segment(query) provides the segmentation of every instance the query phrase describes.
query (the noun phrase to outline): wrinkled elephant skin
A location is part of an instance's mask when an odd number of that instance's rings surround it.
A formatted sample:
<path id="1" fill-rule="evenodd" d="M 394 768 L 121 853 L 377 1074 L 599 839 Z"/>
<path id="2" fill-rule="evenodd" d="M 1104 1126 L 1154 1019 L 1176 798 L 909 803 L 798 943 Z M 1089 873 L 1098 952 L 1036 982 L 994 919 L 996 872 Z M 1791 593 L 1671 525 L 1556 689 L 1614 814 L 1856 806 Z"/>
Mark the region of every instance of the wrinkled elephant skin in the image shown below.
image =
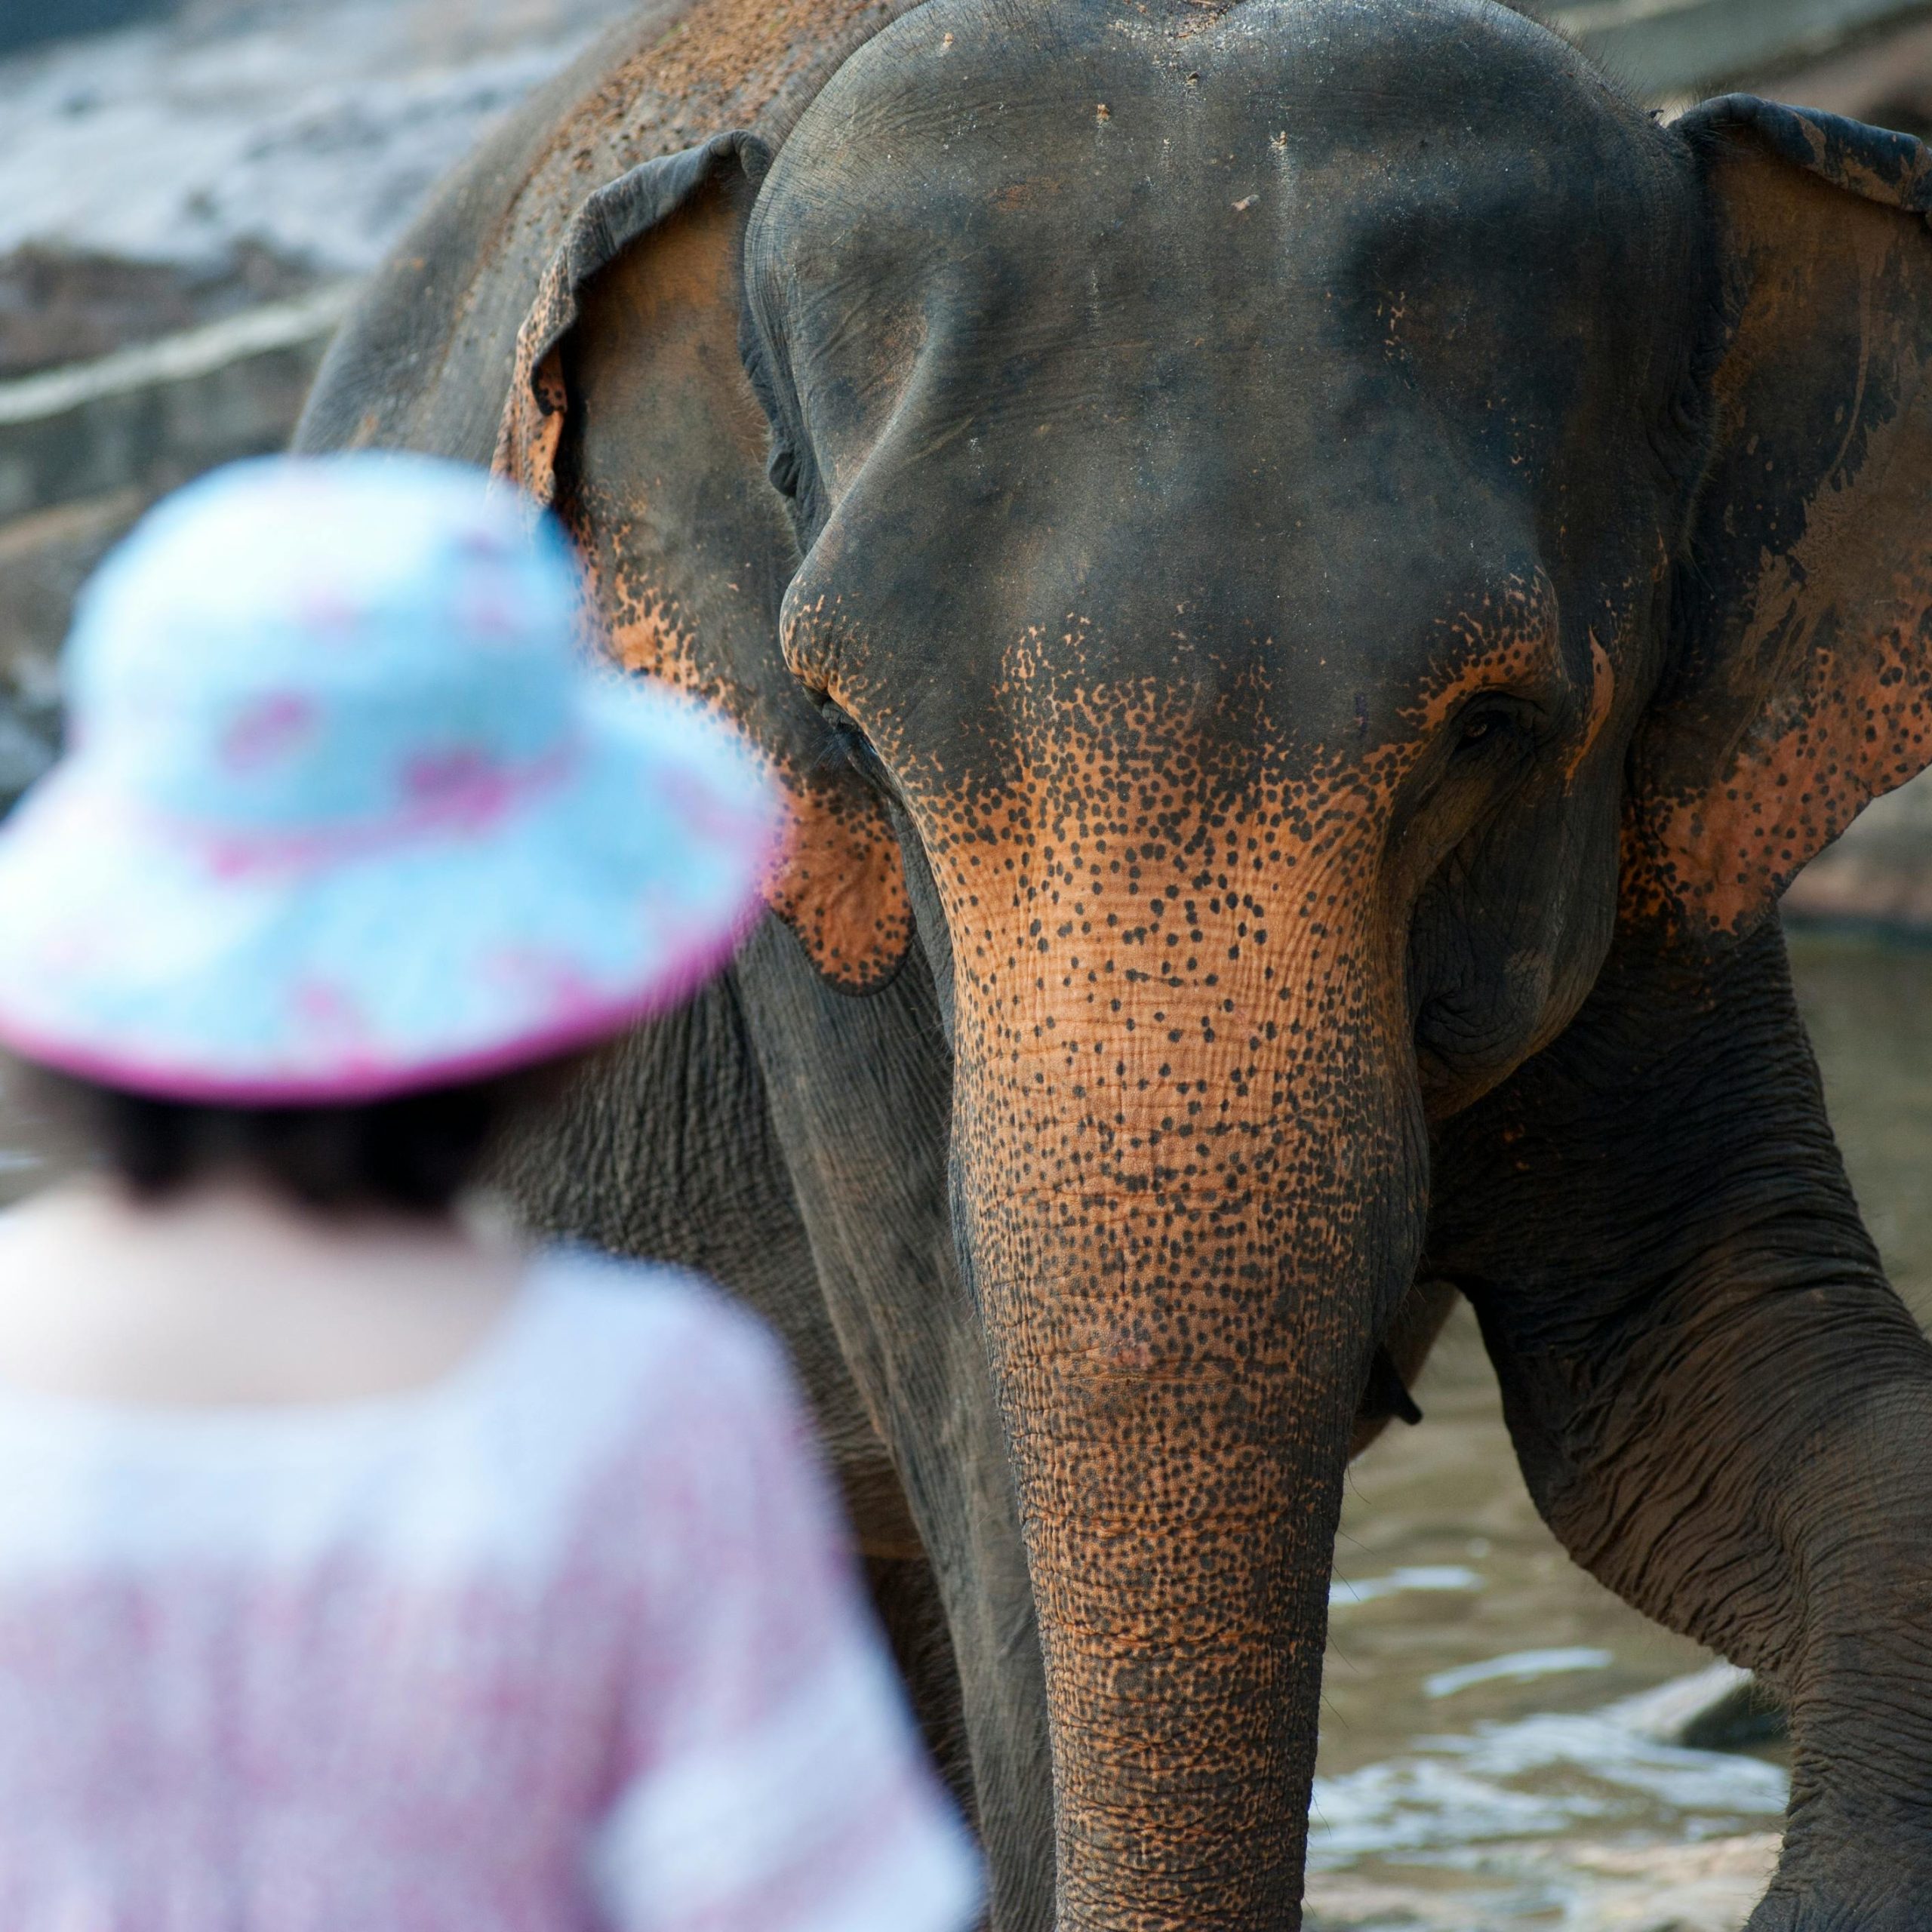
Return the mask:
<path id="1" fill-rule="evenodd" d="M 631 1090 L 632 1110 L 754 1159 L 812 1253 L 814 1300 L 732 1250 L 734 1283 L 781 1313 L 827 1412 L 869 1417 L 902 1487 L 857 1442 L 839 1452 L 868 1549 L 927 1574 L 952 1636 L 946 1668 L 909 1670 L 988 1841 L 997 1924 L 1105 1932 L 1297 1925 L 1331 1546 L 1347 1455 L 1395 1411 L 1456 1289 L 1475 1303 L 1538 1505 L 1577 1558 L 1641 1608 L 1780 1681 L 1796 1724 L 1794 1814 L 1763 1927 L 1903 1927 L 1932 1887 L 1932 1357 L 1884 1279 L 1844 1184 L 1784 974 L 1776 896 L 1866 800 L 1932 761 L 1932 168 L 1916 142 L 1737 97 L 1660 125 L 1540 26 L 1484 0 L 934 0 L 755 28 L 738 0 L 696 0 L 528 115 L 446 195 L 331 358 L 304 438 L 479 451 L 478 388 L 512 364 L 495 456 L 577 536 L 619 659 L 700 694 L 745 728 L 789 801 L 794 832 L 762 932 L 729 983 L 737 1026 Z M 703 1256 L 703 1186 L 624 1234 Z M 609 1220 L 540 1159 L 523 1192 L 552 1223 Z M 743 1128 L 703 1098 L 707 1066 L 755 1063 Z"/>

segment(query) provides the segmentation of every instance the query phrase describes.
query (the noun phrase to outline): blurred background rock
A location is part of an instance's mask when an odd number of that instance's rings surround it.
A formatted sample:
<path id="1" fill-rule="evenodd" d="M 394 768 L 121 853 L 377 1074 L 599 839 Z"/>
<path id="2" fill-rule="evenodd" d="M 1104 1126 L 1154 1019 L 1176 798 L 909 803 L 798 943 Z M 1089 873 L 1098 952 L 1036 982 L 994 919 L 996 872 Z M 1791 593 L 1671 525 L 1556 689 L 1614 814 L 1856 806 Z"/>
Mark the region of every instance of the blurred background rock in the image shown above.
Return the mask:
<path id="1" fill-rule="evenodd" d="M 280 447 L 358 279 L 377 263 L 437 180 L 511 106 L 635 7 L 635 0 L 0 0 L 0 802 L 11 798 L 46 763 L 56 726 L 53 662 L 75 586 L 155 497 L 217 463 Z"/>

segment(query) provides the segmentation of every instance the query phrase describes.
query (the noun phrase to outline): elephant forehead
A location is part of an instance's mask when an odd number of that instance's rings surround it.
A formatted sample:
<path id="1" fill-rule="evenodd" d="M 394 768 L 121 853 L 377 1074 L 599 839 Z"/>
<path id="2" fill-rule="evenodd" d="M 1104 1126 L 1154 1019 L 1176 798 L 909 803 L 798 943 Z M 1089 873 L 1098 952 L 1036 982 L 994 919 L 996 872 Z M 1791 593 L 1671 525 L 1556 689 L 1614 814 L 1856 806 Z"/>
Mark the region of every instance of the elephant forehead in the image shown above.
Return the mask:
<path id="1" fill-rule="evenodd" d="M 1519 224 L 1526 209 L 1542 209 L 1553 238 L 1569 233 L 1578 253 L 1605 253 L 1604 214 L 1674 187 L 1682 163 L 1668 137 L 1605 88 L 1567 43 L 1491 0 L 1447 0 L 1426 7 L 1321 0 L 928 0 L 860 49 L 822 92 L 789 139 L 766 189 L 754 235 L 781 229 L 795 248 L 830 257 L 915 239 L 949 249 L 1042 230 L 1094 242 L 1126 227 L 1166 231 L 1192 253 L 1220 249 L 1228 236 L 1198 227 L 1207 212 L 1251 214 L 1250 232 L 1309 243 L 1344 208 L 1453 204 L 1466 225 Z"/>
<path id="2" fill-rule="evenodd" d="M 794 605 L 832 594 L 864 643 L 841 669 L 848 691 L 909 638 L 939 649 L 976 691 L 1008 639 L 1083 623 L 1127 672 L 1154 651 L 1187 678 L 1262 656 L 1294 666 L 1297 716 L 1377 736 L 1379 693 L 1406 698 L 1441 655 L 1440 626 L 1505 589 L 1515 568 L 1478 571 L 1505 556 L 1548 572 L 1577 611 L 1634 575 L 1663 495 L 1651 430 L 1665 420 L 1686 362 L 1694 207 L 1675 146 L 1589 76 L 1572 50 L 1497 6 L 1084 0 L 1036 8 L 931 0 L 860 51 L 803 118 L 761 192 L 748 245 L 751 296 L 789 438 L 810 461 L 822 513 Z"/>

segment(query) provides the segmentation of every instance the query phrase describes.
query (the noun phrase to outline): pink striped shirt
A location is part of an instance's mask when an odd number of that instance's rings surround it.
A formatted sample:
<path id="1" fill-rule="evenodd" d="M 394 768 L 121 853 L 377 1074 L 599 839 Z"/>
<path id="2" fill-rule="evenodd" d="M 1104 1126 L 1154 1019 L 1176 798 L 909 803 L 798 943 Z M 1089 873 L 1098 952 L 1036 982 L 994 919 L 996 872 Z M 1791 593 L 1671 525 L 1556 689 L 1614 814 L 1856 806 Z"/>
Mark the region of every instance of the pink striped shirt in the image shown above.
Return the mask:
<path id="1" fill-rule="evenodd" d="M 708 1292 L 669 1273 L 556 1254 L 537 1263 L 515 1307 L 468 1364 L 425 1392 L 310 1410 L 144 1412 L 0 1392 L 0 1926 L 9 1932 L 958 1932 L 974 1915 L 975 1861 L 926 1766 L 853 1574 L 780 1356 L 762 1331 Z"/>

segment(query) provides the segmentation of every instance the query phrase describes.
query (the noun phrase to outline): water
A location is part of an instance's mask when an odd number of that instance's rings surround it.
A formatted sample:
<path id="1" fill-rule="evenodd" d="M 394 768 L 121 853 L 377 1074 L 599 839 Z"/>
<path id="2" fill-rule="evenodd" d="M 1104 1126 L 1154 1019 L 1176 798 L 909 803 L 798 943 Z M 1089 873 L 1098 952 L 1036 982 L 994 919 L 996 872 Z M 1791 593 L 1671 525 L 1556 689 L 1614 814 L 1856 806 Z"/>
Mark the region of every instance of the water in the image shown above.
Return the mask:
<path id="1" fill-rule="evenodd" d="M 1574 1566 L 1537 1518 L 1518 1475 L 1478 1336 L 1465 1314 L 1448 1329 L 1417 1391 L 1428 1419 L 1419 1429 L 1392 1430 L 1354 1467 L 1338 1551 L 1310 1866 L 1315 1923 L 1330 1932 L 1485 1932 L 1518 1926 L 1580 1932 L 1734 1932 L 1758 1894 L 1774 1855 L 1786 1786 L 1778 1756 L 1689 1751 L 1653 1741 L 1627 1701 L 1709 1664 L 1705 1652 L 1646 1622 Z M 1932 952 L 1912 955 L 1807 938 L 1795 943 L 1795 969 L 1855 1186 L 1896 1281 L 1924 1321 L 1932 1317 Z M 0 1201 L 19 1196 L 44 1176 L 32 1149 L 46 1134 L 0 1091 Z"/>
<path id="2" fill-rule="evenodd" d="M 1573 1565 L 1537 1517 L 1516 1470 L 1481 1340 L 1465 1311 L 1447 1330 L 1416 1392 L 1427 1418 L 1419 1429 L 1392 1430 L 1354 1466 L 1338 1548 L 1311 1857 L 1310 1897 L 1321 1927 L 1466 1932 L 1516 1927 L 1608 1932 L 1734 1932 L 1755 1900 L 1774 1859 L 1786 1787 L 1781 1756 L 1672 1749 L 1644 1737 L 1623 1701 L 1709 1664 L 1706 1652 L 1648 1623 Z M 1896 1283 L 1924 1323 L 1932 1318 L 1932 955 L 1803 937 L 1793 940 L 1794 969 L 1854 1188 Z"/>

